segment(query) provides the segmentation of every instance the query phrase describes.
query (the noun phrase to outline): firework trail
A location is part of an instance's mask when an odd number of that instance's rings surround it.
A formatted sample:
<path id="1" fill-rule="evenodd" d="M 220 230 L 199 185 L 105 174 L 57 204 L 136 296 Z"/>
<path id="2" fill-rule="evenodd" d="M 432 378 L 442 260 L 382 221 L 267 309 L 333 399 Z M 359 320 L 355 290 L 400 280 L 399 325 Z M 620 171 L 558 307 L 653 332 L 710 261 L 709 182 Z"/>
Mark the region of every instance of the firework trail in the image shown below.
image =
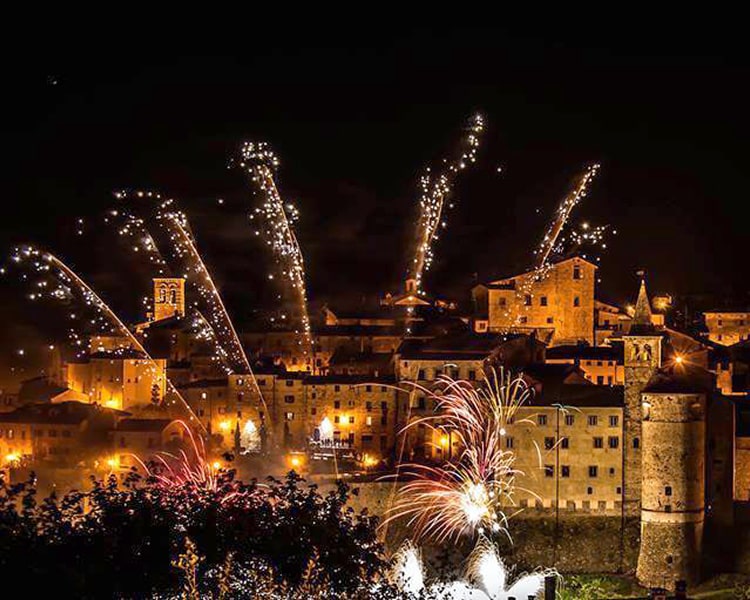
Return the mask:
<path id="1" fill-rule="evenodd" d="M 74 289 L 82 299 L 87 307 L 92 307 L 96 312 L 96 317 L 90 322 L 102 330 L 107 326 L 115 329 L 120 336 L 127 338 L 131 345 L 150 363 L 157 374 L 159 369 L 157 363 L 133 334 L 108 305 L 69 267 L 59 258 L 48 252 L 43 252 L 31 246 L 25 246 L 16 250 L 10 259 L 15 263 L 30 263 L 34 270 L 43 277 L 53 277 L 57 282 L 57 287 L 50 292 L 46 292 L 49 286 L 48 282 L 45 278 L 37 282 L 37 287 L 46 291 L 29 294 L 31 300 L 41 299 L 47 295 L 57 300 L 66 300 L 74 298 Z M 187 410 L 191 421 L 197 423 L 201 428 L 205 429 L 188 404 L 166 375 L 164 379 L 170 393 L 176 397 Z M 80 338 L 76 340 L 78 346 L 81 342 Z"/>
<path id="2" fill-rule="evenodd" d="M 119 235 L 128 239 L 130 248 L 134 253 L 146 256 L 150 264 L 154 266 L 158 276 L 163 277 L 171 274 L 171 270 L 159 249 L 143 218 L 136 215 L 126 209 L 116 209 L 108 212 L 104 223 L 109 223 L 114 220 L 120 223 L 117 230 Z M 227 375 L 234 373 L 232 360 L 212 326 L 203 314 L 196 308 L 191 318 L 191 326 L 196 339 L 207 342 L 214 348 L 213 356 L 221 365 Z M 160 200 L 162 196 L 158 193 L 138 191 L 131 195 L 140 198 Z M 148 295 L 143 298 L 144 307 L 153 311 L 152 296 Z M 127 199 L 130 195 L 127 191 L 122 191 L 115 194 L 118 199 Z"/>
<path id="3" fill-rule="evenodd" d="M 178 421 L 185 431 L 190 441 L 189 454 L 183 448 L 176 454 L 165 452 L 158 452 L 153 455 L 155 467 L 151 469 L 138 455 L 132 455 L 139 464 L 149 478 L 153 479 L 160 487 L 169 488 L 191 486 L 210 491 L 217 491 L 220 480 L 220 466 L 213 464 L 208 460 L 204 442 L 202 438 L 196 438 L 188 425 L 182 421 Z"/>
<path id="4" fill-rule="evenodd" d="M 239 166 L 245 170 L 263 197 L 263 202 L 249 217 L 260 222 L 256 235 L 262 235 L 271 249 L 281 270 L 282 275 L 293 290 L 301 321 L 301 330 L 294 330 L 300 336 L 299 343 L 307 360 L 311 360 L 313 347 L 311 326 L 308 312 L 304 260 L 293 226 L 298 217 L 297 209 L 291 204 L 284 204 L 274 178 L 274 174 L 279 164 L 278 158 L 266 143 L 247 142 L 242 146 Z"/>
<path id="5" fill-rule="evenodd" d="M 586 197 L 591 182 L 597 175 L 600 165 L 595 163 L 591 165 L 575 178 L 572 188 L 559 205 L 539 247 L 533 252 L 536 257 L 533 269 L 522 278 L 515 291 L 515 304 L 506 306 L 505 315 L 511 325 L 510 329 L 521 324 L 522 312 L 528 311 L 528 306 L 524 301 L 525 297 L 531 295 L 535 284 L 546 278 L 552 266 L 552 257 L 563 253 L 563 249 L 568 245 L 581 246 L 585 243 L 600 244 L 603 248 L 602 240 L 606 227 L 589 228 L 588 223 L 582 226 L 583 231 L 570 230 L 567 235 L 563 233 L 568 225 L 571 213 L 581 200 Z M 513 306 L 523 306 L 525 310 L 512 313 Z"/>
<path id="6" fill-rule="evenodd" d="M 493 371 L 492 377 L 485 377 L 477 386 L 445 376 L 440 376 L 438 389 L 432 392 L 420 387 L 436 401 L 435 414 L 411 422 L 401 431 L 402 436 L 412 428 L 425 425 L 438 435 L 446 438 L 452 447 L 454 439 L 460 449 L 455 461 L 447 461 L 439 467 L 410 463 L 401 474 L 408 478 L 383 524 L 406 517 L 407 524 L 415 528 L 416 535 L 432 537 L 441 542 L 468 533 L 483 532 L 508 534 L 508 522 L 511 515 L 506 514 L 505 508 L 514 504 L 513 498 L 516 488 L 515 477 L 522 473 L 513 467 L 516 459 L 512 450 L 505 448 L 506 427 L 511 422 L 533 424 L 530 419 L 516 419 L 517 412 L 530 399 L 531 391 L 521 376 L 513 377 L 501 371 L 500 375 Z"/>
<path id="7" fill-rule="evenodd" d="M 542 271 L 547 267 L 550 256 L 559 248 L 558 240 L 561 232 L 568 222 L 571 213 L 577 205 L 587 194 L 590 183 L 595 178 L 600 167 L 600 164 L 592 164 L 576 178 L 573 188 L 565 197 L 558 207 L 545 235 L 539 247 L 535 253 L 537 257 L 535 266 L 537 271 Z"/>
<path id="8" fill-rule="evenodd" d="M 408 269 L 408 277 L 416 282 L 417 291 L 422 292 L 422 280 L 424 272 L 429 269 L 433 260 L 433 243 L 438 237 L 438 229 L 445 226 L 444 216 L 445 210 L 445 202 L 451 191 L 459 173 L 468 166 L 476 161 L 476 154 L 484 128 L 483 118 L 478 114 L 470 119 L 460 144 L 459 156 L 453 159 L 444 159 L 442 168 L 434 172 L 428 167 L 420 179 L 421 196 L 419 202 L 419 214 L 413 260 Z"/>
<path id="9" fill-rule="evenodd" d="M 194 285 L 208 309 L 203 319 L 213 330 L 215 339 L 220 340 L 219 345 L 223 348 L 222 355 L 227 357 L 230 361 L 232 372 L 244 373 L 252 376 L 252 369 L 230 317 L 219 292 L 198 250 L 184 213 L 171 209 L 173 201 L 167 200 L 161 206 L 156 218 L 167 232 L 170 242 L 170 247 L 177 258 L 182 262 L 186 269 L 185 278 Z"/>

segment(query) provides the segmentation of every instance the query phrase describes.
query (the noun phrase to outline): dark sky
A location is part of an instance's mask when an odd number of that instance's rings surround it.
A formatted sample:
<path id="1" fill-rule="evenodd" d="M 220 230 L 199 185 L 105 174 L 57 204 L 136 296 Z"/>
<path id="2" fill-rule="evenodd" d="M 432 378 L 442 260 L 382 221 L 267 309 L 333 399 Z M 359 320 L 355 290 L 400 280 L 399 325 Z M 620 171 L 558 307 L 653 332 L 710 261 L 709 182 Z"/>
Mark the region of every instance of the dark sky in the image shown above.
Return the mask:
<path id="1" fill-rule="evenodd" d="M 526 32 L 492 28 L 430 29 L 340 27 L 257 28 L 244 37 L 209 26 L 210 33 L 171 39 L 156 29 L 121 33 L 103 27 L 75 33 L 51 27 L 25 35 L 23 47 L 8 39 L 2 114 L 3 216 L 0 220 L 0 248 L 32 240 L 60 252 L 129 318 L 135 317 L 135 297 L 128 288 L 139 277 L 96 216 L 113 204 L 111 191 L 123 187 L 155 188 L 178 198 L 190 215 L 197 238 L 240 321 L 267 299 L 270 258 L 243 221 L 252 200 L 242 174 L 225 166 L 243 139 L 267 140 L 283 160 L 279 178 L 282 192 L 300 207 L 299 238 L 306 256 L 311 299 L 320 300 L 374 294 L 395 286 L 404 273 L 408 240 L 414 229 L 417 177 L 425 163 L 447 151 L 467 116 L 480 109 L 489 124 L 478 165 L 458 184 L 448 229 L 436 246 L 436 262 L 426 281 L 428 290 L 461 297 L 474 279 L 511 273 L 527 265 L 551 212 L 582 165 L 595 160 L 603 164 L 600 176 L 574 217 L 614 226 L 618 232 L 601 258 L 602 295 L 623 302 L 636 291 L 635 270 L 646 268 L 652 289 L 680 294 L 713 291 L 737 295 L 748 288 L 747 232 L 750 215 L 747 141 L 750 137 L 748 72 L 741 34 L 723 21 L 682 26 L 669 22 L 645 25 L 639 17 L 633 24 L 613 18 L 606 27 L 558 25 Z M 6 321 L 32 326 L 39 320 L 15 301 L 17 289 L 5 284 L 1 298 Z M 85 240 L 71 235 L 77 217 L 87 218 Z"/>

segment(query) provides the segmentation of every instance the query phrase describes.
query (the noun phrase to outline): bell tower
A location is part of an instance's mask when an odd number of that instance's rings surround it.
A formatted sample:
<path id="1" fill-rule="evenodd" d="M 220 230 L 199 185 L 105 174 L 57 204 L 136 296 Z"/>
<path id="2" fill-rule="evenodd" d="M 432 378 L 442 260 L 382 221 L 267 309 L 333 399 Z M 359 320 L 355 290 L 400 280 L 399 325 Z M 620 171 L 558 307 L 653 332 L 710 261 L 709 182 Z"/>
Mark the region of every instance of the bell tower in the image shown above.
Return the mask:
<path id="1" fill-rule="evenodd" d="M 157 321 L 175 316 L 183 316 L 185 313 L 185 296 L 184 292 L 185 282 L 184 278 L 154 278 L 153 283 L 153 303 L 154 309 L 153 320 Z"/>
<path id="2" fill-rule="evenodd" d="M 640 289 L 630 330 L 624 338 L 624 386 L 625 402 L 624 406 L 623 457 L 624 465 L 622 499 L 625 516 L 640 516 L 642 485 L 642 424 L 643 414 L 641 393 L 662 362 L 662 337 L 652 324 L 652 314 L 644 279 L 641 279 Z"/>

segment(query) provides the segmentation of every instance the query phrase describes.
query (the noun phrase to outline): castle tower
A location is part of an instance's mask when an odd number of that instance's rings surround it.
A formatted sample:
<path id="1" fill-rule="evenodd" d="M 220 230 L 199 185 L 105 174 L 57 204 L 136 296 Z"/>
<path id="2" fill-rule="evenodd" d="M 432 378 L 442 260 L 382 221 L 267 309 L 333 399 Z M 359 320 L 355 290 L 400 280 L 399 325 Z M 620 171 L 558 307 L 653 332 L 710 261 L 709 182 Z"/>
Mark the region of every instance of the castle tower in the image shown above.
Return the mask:
<path id="1" fill-rule="evenodd" d="M 644 279 L 642 279 L 632 325 L 628 335 L 624 336 L 624 391 L 625 395 L 623 433 L 623 509 L 626 516 L 639 516 L 641 505 L 642 406 L 641 393 L 662 362 L 662 338 L 653 326 L 651 319 L 651 310 Z"/>
<path id="2" fill-rule="evenodd" d="M 643 391 L 641 543 L 636 574 L 640 583 L 647 587 L 663 587 L 674 590 L 675 581 L 684 580 L 691 584 L 699 581 L 705 507 L 705 466 L 706 396 L 702 393 L 689 391 L 697 389 L 685 381 L 687 366 L 675 365 L 669 374 L 660 371 Z"/>
<path id="3" fill-rule="evenodd" d="M 157 321 L 175 316 L 181 316 L 185 314 L 185 292 L 184 294 L 185 280 L 182 278 L 154 278 L 153 283 L 154 320 Z"/>

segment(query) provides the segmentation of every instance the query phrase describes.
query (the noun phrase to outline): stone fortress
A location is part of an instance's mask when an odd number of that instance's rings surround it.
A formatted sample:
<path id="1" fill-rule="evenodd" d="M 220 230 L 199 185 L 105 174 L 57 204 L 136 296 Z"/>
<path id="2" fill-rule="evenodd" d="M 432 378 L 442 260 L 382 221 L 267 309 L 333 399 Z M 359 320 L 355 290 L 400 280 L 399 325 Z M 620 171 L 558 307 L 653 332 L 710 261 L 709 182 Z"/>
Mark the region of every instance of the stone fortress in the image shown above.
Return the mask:
<path id="1" fill-rule="evenodd" d="M 290 466 L 314 473 L 320 456 L 333 454 L 344 468 L 386 470 L 400 460 L 439 461 L 452 458 L 459 449 L 449 433 L 414 426 L 401 436 L 404 425 L 434 412 L 433 400 L 419 388 L 429 388 L 441 374 L 476 382 L 492 367 L 521 372 L 534 395 L 522 412 L 524 423 L 510 424 L 503 443 L 516 454 L 520 475 L 516 500 L 524 527 L 553 527 L 552 541 L 535 564 L 566 563 L 571 569 L 596 570 L 597 563 L 572 556 L 567 564 L 564 533 L 584 525 L 607 535 L 595 535 L 603 571 L 634 572 L 643 585 L 672 587 L 677 580 L 698 581 L 703 568 L 719 561 L 714 542 L 743 522 L 750 495 L 750 423 L 746 409 L 750 384 L 750 348 L 743 336 L 744 319 L 706 317 L 708 335 L 692 335 L 667 327 L 663 313 L 652 309 L 644 280 L 630 311 L 596 300 L 596 265 L 576 255 L 554 263 L 541 280 L 529 272 L 473 287 L 471 312 L 461 313 L 454 304 L 419 296 L 413 288 L 353 314 L 326 307 L 315 326 L 313 355 L 303 356 L 295 334 L 282 328 L 240 332 L 255 374 L 225 374 L 210 345 L 188 317 L 184 279 L 155 279 L 152 313 L 133 328 L 156 362 L 145 361 L 123 338 L 94 337 L 85 358 L 57 362 L 49 377 L 26 382 L 16 396 L 6 394 L 0 414 L 0 456 L 13 457 L 13 463 L 60 465 L 90 460 L 92 444 L 119 470 L 132 466 L 132 453 L 144 458 L 181 441 L 178 407 L 166 382 L 169 378 L 209 434 L 217 457 L 225 450 L 278 452 L 293 461 Z M 374 511 L 382 507 L 382 484 L 362 484 L 364 498 L 372 498 Z"/>

